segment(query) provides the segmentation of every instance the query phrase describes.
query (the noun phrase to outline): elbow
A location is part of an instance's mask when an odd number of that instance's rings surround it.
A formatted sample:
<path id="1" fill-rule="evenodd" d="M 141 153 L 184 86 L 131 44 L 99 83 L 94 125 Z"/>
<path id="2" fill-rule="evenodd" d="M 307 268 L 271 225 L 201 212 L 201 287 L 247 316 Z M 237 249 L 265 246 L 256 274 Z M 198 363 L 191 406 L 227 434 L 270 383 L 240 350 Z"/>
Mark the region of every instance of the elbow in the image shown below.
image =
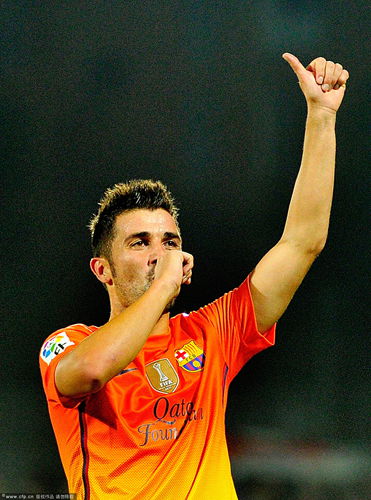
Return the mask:
<path id="1" fill-rule="evenodd" d="M 323 250 L 325 245 L 326 244 L 322 243 L 321 244 L 313 245 L 309 245 L 301 249 L 302 253 L 308 257 L 311 262 L 314 262 L 319 256 Z"/>
<path id="2" fill-rule="evenodd" d="M 327 235 L 323 237 L 319 238 L 306 238 L 304 234 L 304 236 L 299 238 L 295 237 L 291 238 L 286 236 L 281 238 L 279 244 L 287 244 L 297 252 L 299 252 L 303 255 L 311 256 L 312 258 L 316 258 L 321 253 L 325 246 L 327 239 Z"/>
<path id="3" fill-rule="evenodd" d="M 79 385 L 83 390 L 83 394 L 88 394 L 97 392 L 104 387 L 106 381 L 103 375 L 97 368 L 93 366 L 94 367 L 85 367 L 81 372 Z"/>
<path id="4" fill-rule="evenodd" d="M 298 248 L 303 252 L 314 257 L 314 258 L 318 257 L 323 250 L 326 244 L 327 238 L 327 234 L 322 236 L 312 237 L 304 237 L 298 240 L 294 239 L 294 245 Z"/>
<path id="5" fill-rule="evenodd" d="M 56 369 L 55 376 L 55 381 L 58 391 L 62 396 L 69 397 L 80 397 L 97 392 L 104 387 L 106 381 L 102 372 L 97 366 L 96 363 L 90 363 L 86 361 L 77 362 L 75 359 L 72 363 L 67 357 L 61 360 Z"/>
<path id="6" fill-rule="evenodd" d="M 84 394 L 88 394 L 97 392 L 103 388 L 109 379 L 105 371 L 95 359 L 90 361 L 86 360 L 81 363 L 79 373 L 77 378 L 79 382 L 78 385 L 82 390 Z"/>
<path id="7" fill-rule="evenodd" d="M 327 239 L 327 235 L 321 239 L 316 240 L 318 241 L 312 242 L 312 245 L 309 245 L 309 253 L 312 253 L 316 259 L 316 257 L 318 257 L 323 250 L 326 244 Z"/>

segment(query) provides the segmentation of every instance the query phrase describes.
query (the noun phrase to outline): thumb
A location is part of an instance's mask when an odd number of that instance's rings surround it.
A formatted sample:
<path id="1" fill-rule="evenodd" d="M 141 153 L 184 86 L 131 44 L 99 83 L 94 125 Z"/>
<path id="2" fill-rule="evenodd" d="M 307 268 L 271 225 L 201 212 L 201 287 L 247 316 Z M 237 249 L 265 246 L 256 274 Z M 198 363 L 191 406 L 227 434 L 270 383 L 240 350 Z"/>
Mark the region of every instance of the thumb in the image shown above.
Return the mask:
<path id="1" fill-rule="evenodd" d="M 301 75 L 305 74 L 306 70 L 297 57 L 292 54 L 288 53 L 284 53 L 282 56 L 285 61 L 287 62 L 298 77 L 300 79 Z"/>

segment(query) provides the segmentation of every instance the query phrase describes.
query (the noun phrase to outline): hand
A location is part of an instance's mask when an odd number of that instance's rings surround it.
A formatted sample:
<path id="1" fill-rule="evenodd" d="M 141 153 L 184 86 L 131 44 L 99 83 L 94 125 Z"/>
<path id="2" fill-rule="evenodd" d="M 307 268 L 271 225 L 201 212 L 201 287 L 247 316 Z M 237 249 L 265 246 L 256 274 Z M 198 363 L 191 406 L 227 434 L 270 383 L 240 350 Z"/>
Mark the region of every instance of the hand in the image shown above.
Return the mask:
<path id="1" fill-rule="evenodd" d="M 183 271 L 182 284 L 187 284 L 187 285 L 191 284 L 192 271 L 194 263 L 194 259 L 192 255 L 188 253 L 182 251 L 183 255 Z"/>
<path id="2" fill-rule="evenodd" d="M 309 107 L 314 107 L 323 108 L 335 112 L 339 109 L 344 95 L 346 83 L 349 77 L 348 71 L 344 69 L 341 64 L 328 61 L 322 57 L 315 58 L 305 69 L 298 58 L 291 54 L 285 53 L 282 57 L 289 63 L 296 75 Z"/>
<path id="3" fill-rule="evenodd" d="M 191 254 L 178 250 L 169 250 L 159 257 L 156 264 L 155 271 L 154 280 L 163 282 L 171 286 L 173 298 L 179 294 L 181 285 L 191 283 L 192 270 L 194 262 L 193 257 Z"/>

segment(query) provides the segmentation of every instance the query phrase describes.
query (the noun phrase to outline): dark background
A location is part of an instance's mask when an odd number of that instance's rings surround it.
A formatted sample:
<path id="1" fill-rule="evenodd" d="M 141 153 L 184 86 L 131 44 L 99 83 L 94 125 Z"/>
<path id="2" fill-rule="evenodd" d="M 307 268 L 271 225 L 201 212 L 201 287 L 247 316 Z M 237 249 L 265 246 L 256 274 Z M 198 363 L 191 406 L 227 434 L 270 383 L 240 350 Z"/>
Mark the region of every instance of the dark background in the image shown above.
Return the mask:
<path id="1" fill-rule="evenodd" d="M 300 159 L 306 106 L 292 70 L 280 57 L 285 50 L 294 53 L 306 64 L 318 55 L 343 63 L 351 74 L 346 97 L 338 116 L 337 175 L 329 241 L 278 326 L 277 346 L 257 356 L 245 367 L 232 386 L 227 423 L 237 482 L 257 482 L 240 490 L 241 498 L 304 498 L 297 492 L 280 496 L 262 485 L 266 481 L 296 483 L 295 474 L 286 479 L 276 475 L 263 477 L 253 472 L 251 440 L 261 450 L 273 445 L 276 454 L 287 458 L 293 450 L 306 460 L 306 445 L 317 456 L 353 457 L 343 470 L 355 470 L 348 480 L 354 498 L 365 498 L 360 491 L 367 456 L 369 379 L 366 371 L 369 345 L 367 294 L 368 290 L 368 171 L 367 111 L 369 54 L 367 43 L 368 17 L 367 1 L 275 1 L 95 2 L 2 1 L 0 7 L 1 118 L 2 228 L 1 426 L 0 491 L 62 492 L 66 489 L 38 372 L 38 350 L 48 333 L 72 323 L 102 324 L 108 318 L 108 299 L 89 269 L 90 247 L 86 226 L 105 187 L 132 178 L 159 178 L 170 187 L 181 209 L 180 219 L 185 249 L 196 256 L 193 284 L 178 301 L 177 311 L 195 309 L 239 284 L 280 235 Z M 317 491 L 309 499 L 326 495 Z"/>

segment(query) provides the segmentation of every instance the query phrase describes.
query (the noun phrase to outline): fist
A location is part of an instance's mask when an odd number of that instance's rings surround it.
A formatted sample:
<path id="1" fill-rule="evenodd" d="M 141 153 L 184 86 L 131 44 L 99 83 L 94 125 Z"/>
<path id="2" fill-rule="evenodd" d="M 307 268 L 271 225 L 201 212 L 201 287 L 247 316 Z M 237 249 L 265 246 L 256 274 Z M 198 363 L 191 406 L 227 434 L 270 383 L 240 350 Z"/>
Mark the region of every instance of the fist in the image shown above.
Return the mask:
<path id="1" fill-rule="evenodd" d="M 160 257 L 158 259 L 155 269 L 155 274 L 154 279 L 168 284 L 173 291 L 174 297 L 178 295 L 182 284 L 190 284 L 191 280 L 193 264 L 193 257 L 191 254 L 178 250 L 173 250 L 166 252 Z"/>

